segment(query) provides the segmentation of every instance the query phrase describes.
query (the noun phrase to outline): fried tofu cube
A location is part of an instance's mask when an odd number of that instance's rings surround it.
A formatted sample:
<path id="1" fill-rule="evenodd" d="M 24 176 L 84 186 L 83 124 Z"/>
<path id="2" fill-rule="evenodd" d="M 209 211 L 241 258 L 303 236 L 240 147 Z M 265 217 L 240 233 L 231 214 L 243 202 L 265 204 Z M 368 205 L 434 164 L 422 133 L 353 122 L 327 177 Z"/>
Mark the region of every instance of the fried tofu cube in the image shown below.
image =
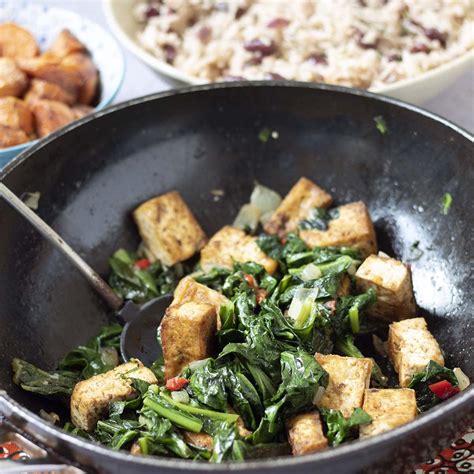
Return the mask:
<path id="1" fill-rule="evenodd" d="M 370 255 L 362 264 L 358 269 L 355 275 L 356 287 L 359 292 L 364 292 L 371 288 L 375 289 L 377 293 L 377 301 L 367 309 L 367 313 L 372 316 L 391 321 L 397 321 L 409 318 L 415 316 L 416 308 L 412 283 L 411 272 L 409 268 L 401 262 L 392 258 L 375 255 Z"/>
<path id="2" fill-rule="evenodd" d="M 144 243 L 147 256 L 153 261 L 159 261 L 168 266 L 174 265 L 178 262 L 186 260 L 192 256 L 204 246 L 206 241 L 206 235 L 179 193 L 172 191 L 149 200 L 140 205 L 132 214 Z"/>
<path id="3" fill-rule="evenodd" d="M 248 262 L 255 262 L 265 267 L 266 271 L 271 274 L 277 270 L 278 262 L 270 258 L 258 247 L 255 237 L 248 235 L 242 230 L 229 226 L 225 226 L 215 234 L 201 251 L 201 266 L 204 271 L 209 271 L 216 267 L 232 268 L 234 261 L 243 263 Z"/>
<path id="4" fill-rule="evenodd" d="M 18 68 L 13 60 L 10 58 L 4 57 L 6 58 L 0 58 L 0 97 L 13 96 L 21 96 L 28 86 L 28 79 L 25 73 Z"/>
<path id="5" fill-rule="evenodd" d="M 315 412 L 306 413 L 291 417 L 286 423 L 288 441 L 292 449 L 292 454 L 296 456 L 315 452 L 328 447 L 328 441 L 324 434 L 321 419 L 318 411 L 313 411 Z"/>
<path id="6" fill-rule="evenodd" d="M 217 319 L 215 307 L 209 304 L 191 302 L 176 306 L 170 306 L 167 310 L 161 324 L 161 339 L 164 358 L 165 378 L 169 379 L 179 374 L 183 368 L 193 361 L 204 359 L 210 356 L 214 347 L 214 337 L 217 327 L 216 323 Z"/>
<path id="7" fill-rule="evenodd" d="M 364 438 L 385 432 L 412 421 L 416 417 L 417 409 L 416 399 L 414 390 L 405 388 L 399 389 L 367 389 L 365 392 L 363 408 L 372 418 L 372 423 L 362 425 L 359 432 L 360 438 Z"/>
<path id="8" fill-rule="evenodd" d="M 344 417 L 349 417 L 352 413 L 354 409 L 362 407 L 364 392 L 369 386 L 371 373 L 373 366 L 373 361 L 369 358 L 359 358 L 345 357 L 337 355 L 324 355 L 316 352 L 315 358 L 323 368 L 329 375 L 329 382 L 325 392 L 317 406 L 324 408 L 339 410 Z"/>
<path id="9" fill-rule="evenodd" d="M 133 379 L 140 379 L 152 384 L 157 383 L 157 379 L 151 370 L 147 368 L 137 359 L 132 359 L 127 363 L 123 364 L 105 373 L 97 375 L 76 384 L 72 393 L 70 402 L 71 420 L 75 426 L 89 432 L 95 429 L 98 420 L 107 413 L 110 402 L 131 399 L 137 394 L 132 385 Z"/>
<path id="10" fill-rule="evenodd" d="M 37 100 L 51 100 L 61 102 L 71 106 L 76 102 L 76 95 L 71 93 L 60 86 L 56 84 L 39 79 L 33 79 L 24 99 L 27 103 L 31 103 Z"/>
<path id="11" fill-rule="evenodd" d="M 37 133 L 39 137 L 43 137 L 68 124 L 74 120 L 74 115 L 70 107 L 61 102 L 52 100 L 38 100 L 31 103 L 30 107 L 35 119 Z"/>
<path id="12" fill-rule="evenodd" d="M 339 215 L 338 217 L 329 221 L 327 230 L 323 231 L 315 229 L 301 230 L 299 235 L 309 247 L 348 246 L 359 249 L 364 257 L 377 252 L 377 247 L 375 231 L 366 205 L 362 202 L 358 201 L 338 207 Z"/>
<path id="13" fill-rule="evenodd" d="M 15 129 L 20 129 L 30 136 L 34 133 L 33 122 L 33 116 L 25 102 L 20 99 L 13 97 L 0 98 L 0 125 L 1 125 Z"/>
<path id="14" fill-rule="evenodd" d="M 399 377 L 400 386 L 407 387 L 414 375 L 424 370 L 424 369 L 431 359 L 444 367 L 444 359 L 439 344 L 427 328 L 427 324 L 425 318 L 412 318 L 390 324 L 388 342 L 388 350 L 389 356 Z"/>
<path id="15" fill-rule="evenodd" d="M 275 211 L 268 222 L 263 226 L 266 232 L 272 234 L 277 234 L 281 237 L 285 236 L 287 233 L 296 231 L 300 222 L 307 218 L 314 208 L 324 208 L 329 207 L 332 203 L 332 197 L 309 179 L 302 177 L 298 181 L 292 188 Z"/>
<path id="16" fill-rule="evenodd" d="M 229 301 L 224 295 L 204 285 L 197 282 L 191 277 L 188 276 L 181 279 L 174 292 L 174 297 L 172 302 L 172 306 L 177 306 L 191 302 L 209 304 L 215 308 L 217 320 L 217 329 L 220 329 L 221 324 L 219 316 L 220 308 L 221 306 Z"/>

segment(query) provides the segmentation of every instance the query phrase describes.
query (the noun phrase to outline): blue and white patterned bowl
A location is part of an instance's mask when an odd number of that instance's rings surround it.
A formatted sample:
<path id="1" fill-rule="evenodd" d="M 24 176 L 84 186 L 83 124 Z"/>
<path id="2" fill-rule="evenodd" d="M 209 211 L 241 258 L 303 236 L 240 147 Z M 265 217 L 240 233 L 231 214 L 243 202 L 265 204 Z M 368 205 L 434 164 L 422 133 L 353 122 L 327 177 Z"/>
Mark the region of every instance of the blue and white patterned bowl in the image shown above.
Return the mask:
<path id="1" fill-rule="evenodd" d="M 31 3 L 32 1 L 10 0 L 8 1 L 0 1 L 0 22 L 14 22 L 30 31 L 38 41 L 41 51 L 47 49 L 62 29 L 67 28 L 84 43 L 90 52 L 94 62 L 100 72 L 101 90 L 100 102 L 95 109 L 99 110 L 110 104 L 120 89 L 125 73 L 125 63 L 122 50 L 111 34 L 95 23 L 73 12 L 61 8 Z M 12 147 L 0 149 L 0 169 L 9 161 L 38 140 L 34 140 L 23 144 Z"/>

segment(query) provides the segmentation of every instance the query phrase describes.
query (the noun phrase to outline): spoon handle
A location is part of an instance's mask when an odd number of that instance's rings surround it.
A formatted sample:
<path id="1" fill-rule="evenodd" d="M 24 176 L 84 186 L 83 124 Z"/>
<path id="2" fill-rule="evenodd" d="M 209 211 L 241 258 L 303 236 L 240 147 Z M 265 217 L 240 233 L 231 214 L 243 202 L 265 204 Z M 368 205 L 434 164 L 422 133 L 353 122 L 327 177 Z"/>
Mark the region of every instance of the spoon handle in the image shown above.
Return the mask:
<path id="1" fill-rule="evenodd" d="M 123 302 L 121 298 L 117 296 L 109 285 L 46 223 L 2 183 L 0 183 L 0 196 L 4 198 L 6 202 L 24 217 L 29 223 L 58 249 L 85 277 L 97 292 L 107 303 L 112 310 L 117 310 L 121 307 Z"/>

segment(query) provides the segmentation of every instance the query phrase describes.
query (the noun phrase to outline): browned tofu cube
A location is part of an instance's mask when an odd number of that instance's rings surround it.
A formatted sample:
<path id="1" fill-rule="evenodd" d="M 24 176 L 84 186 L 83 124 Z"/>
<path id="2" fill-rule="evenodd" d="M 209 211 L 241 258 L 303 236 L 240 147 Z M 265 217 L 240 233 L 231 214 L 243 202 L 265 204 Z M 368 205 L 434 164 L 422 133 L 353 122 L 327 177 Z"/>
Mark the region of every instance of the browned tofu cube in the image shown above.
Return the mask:
<path id="1" fill-rule="evenodd" d="M 152 384 L 157 383 L 157 379 L 151 370 L 143 366 L 141 362 L 135 359 L 131 359 L 128 363 L 123 364 L 108 372 L 91 377 L 76 384 L 72 394 L 70 403 L 71 419 L 75 426 L 86 431 L 90 431 L 94 430 L 98 420 L 107 413 L 110 402 L 115 401 L 127 400 L 136 396 L 136 392 L 132 385 L 133 379 L 140 379 Z"/>
<path id="2" fill-rule="evenodd" d="M 388 349 L 389 356 L 399 377 L 400 386 L 407 387 L 414 375 L 422 371 L 431 359 L 439 364 L 444 366 L 444 359 L 439 344 L 427 328 L 427 324 L 425 318 L 412 318 L 397 322 L 392 323 L 389 328 Z"/>
<path id="3" fill-rule="evenodd" d="M 41 138 L 68 124 L 74 120 L 75 118 L 71 108 L 64 103 L 53 100 L 34 100 L 30 106 L 35 119 L 37 132 L 37 133 Z"/>
<path id="4" fill-rule="evenodd" d="M 417 407 L 415 394 L 414 390 L 404 388 L 400 389 L 367 389 L 365 392 L 363 408 L 372 418 L 372 423 L 360 426 L 360 438 L 364 438 L 385 432 L 407 423 L 415 418 L 417 413 Z"/>
<path id="5" fill-rule="evenodd" d="M 318 411 L 307 413 L 294 416 L 287 420 L 286 424 L 289 443 L 292 449 L 292 454 L 296 456 L 315 452 L 325 448 L 328 446 L 328 442 L 323 432 L 322 423 Z"/>
<path id="6" fill-rule="evenodd" d="M 373 363 L 372 359 L 366 358 L 358 358 L 346 357 L 335 355 L 325 355 L 316 353 L 315 358 L 329 375 L 329 382 L 325 392 L 322 398 L 318 404 L 319 407 L 338 410 L 342 413 L 344 417 L 349 417 L 352 413 L 354 409 L 362 407 L 364 392 L 369 386 L 371 373 L 373 367 Z"/>
<path id="7" fill-rule="evenodd" d="M 62 102 L 70 106 L 74 104 L 76 100 L 76 95 L 64 89 L 59 85 L 39 79 L 33 79 L 29 89 L 25 96 L 25 101 L 28 103 L 32 103 L 37 100 L 49 100 Z"/>
<path id="8" fill-rule="evenodd" d="M 216 267 L 232 268 L 234 261 L 243 263 L 248 262 L 255 262 L 265 267 L 268 273 L 273 273 L 277 268 L 278 262 L 270 258 L 258 247 L 255 237 L 248 235 L 242 230 L 229 226 L 225 226 L 215 234 L 201 251 L 201 266 L 204 271 L 209 271 Z"/>
<path id="9" fill-rule="evenodd" d="M 285 236 L 287 233 L 296 231 L 300 222 L 308 218 L 314 208 L 324 208 L 329 207 L 332 203 L 332 197 L 309 179 L 302 177 L 298 181 L 292 188 L 275 211 L 269 221 L 265 224 L 264 228 L 267 233 L 273 234 L 277 234 L 281 237 Z"/>
<path id="10" fill-rule="evenodd" d="M 172 306 L 178 306 L 185 303 L 191 302 L 208 304 L 214 307 L 216 312 L 216 315 L 219 316 L 220 310 L 221 306 L 229 301 L 224 295 L 195 281 L 194 279 L 188 276 L 181 279 L 174 292 L 174 296 Z M 220 329 L 221 324 L 219 317 L 217 317 L 217 329 Z"/>
<path id="11" fill-rule="evenodd" d="M 371 288 L 375 289 L 377 294 L 377 301 L 366 310 L 369 315 L 391 321 L 398 321 L 415 316 L 416 309 L 410 269 L 400 261 L 387 257 L 375 255 L 370 255 L 362 264 L 358 269 L 355 275 L 356 285 L 358 292 L 364 292 Z"/>
<path id="12" fill-rule="evenodd" d="M 206 241 L 206 237 L 204 232 L 188 207 L 178 192 L 173 191 L 148 200 L 141 205 L 132 213 L 144 243 L 147 256 L 153 261 L 159 261 L 168 266 L 173 265 L 178 262 L 186 260 L 192 256 L 203 247 Z"/>
<path id="13" fill-rule="evenodd" d="M 309 247 L 348 246 L 358 248 L 364 257 L 377 252 L 377 247 L 375 231 L 367 207 L 363 202 L 359 201 L 338 207 L 339 215 L 338 217 L 329 221 L 327 230 L 323 231 L 315 229 L 303 230 L 300 231 L 300 236 Z"/>
<path id="14" fill-rule="evenodd" d="M 165 378 L 169 379 L 179 374 L 190 362 L 207 358 L 211 355 L 214 345 L 214 337 L 217 319 L 215 307 L 209 304 L 191 302 L 176 306 L 170 306 L 167 310 L 161 324 L 161 339 L 164 357 L 165 373 Z"/>

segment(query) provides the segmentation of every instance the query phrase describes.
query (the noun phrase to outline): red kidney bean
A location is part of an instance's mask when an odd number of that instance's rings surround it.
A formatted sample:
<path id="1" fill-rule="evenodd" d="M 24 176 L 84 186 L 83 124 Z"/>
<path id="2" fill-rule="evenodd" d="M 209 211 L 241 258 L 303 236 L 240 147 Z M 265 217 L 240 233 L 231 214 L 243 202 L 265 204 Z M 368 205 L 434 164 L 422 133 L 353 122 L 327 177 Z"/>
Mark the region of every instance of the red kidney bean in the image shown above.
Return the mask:
<path id="1" fill-rule="evenodd" d="M 247 9 L 243 7 L 239 7 L 236 11 L 235 16 L 236 19 L 238 19 L 246 13 Z"/>
<path id="2" fill-rule="evenodd" d="M 212 33 L 212 31 L 210 27 L 204 26 L 201 28 L 200 28 L 197 34 L 199 39 L 202 43 L 206 43 L 210 40 Z"/>
<path id="3" fill-rule="evenodd" d="M 267 27 L 272 28 L 283 28 L 289 25 L 289 20 L 279 17 L 281 18 L 276 18 L 271 21 L 267 24 Z"/>
<path id="4" fill-rule="evenodd" d="M 424 53 L 428 54 L 430 51 L 430 49 L 426 44 L 418 42 L 410 49 L 411 54 L 412 53 Z"/>
<path id="5" fill-rule="evenodd" d="M 170 63 L 168 64 L 173 64 L 175 58 L 177 53 L 176 49 L 174 46 L 167 44 L 166 43 L 163 47 L 165 54 L 166 62 Z"/>
<path id="6" fill-rule="evenodd" d="M 327 57 L 325 53 L 315 52 L 316 53 L 312 53 L 306 57 L 306 61 L 307 61 L 313 64 L 319 64 L 326 65 L 328 64 Z"/>
<path id="7" fill-rule="evenodd" d="M 245 50 L 252 52 L 258 53 L 263 56 L 267 56 L 271 55 L 275 53 L 276 49 L 275 43 L 271 40 L 269 43 L 265 43 L 261 40 L 257 38 L 250 41 L 245 42 L 244 45 Z"/>
<path id="8" fill-rule="evenodd" d="M 446 46 L 447 39 L 448 35 L 445 33 L 440 32 L 438 29 L 434 28 L 424 28 L 423 30 L 425 35 L 431 40 L 438 40 L 443 48 L 447 47 Z"/>
<path id="9" fill-rule="evenodd" d="M 157 16 L 159 16 L 159 12 L 158 9 L 152 6 L 148 7 L 145 13 L 146 18 L 151 18 Z"/>
<path id="10" fill-rule="evenodd" d="M 398 62 L 402 60 L 402 56 L 400 54 L 396 53 L 391 53 L 393 54 L 388 55 L 387 59 L 391 62 Z"/>
<path id="11" fill-rule="evenodd" d="M 277 73 L 269 72 L 271 73 L 267 73 L 265 78 L 269 80 L 286 80 L 286 78 L 281 75 Z"/>

